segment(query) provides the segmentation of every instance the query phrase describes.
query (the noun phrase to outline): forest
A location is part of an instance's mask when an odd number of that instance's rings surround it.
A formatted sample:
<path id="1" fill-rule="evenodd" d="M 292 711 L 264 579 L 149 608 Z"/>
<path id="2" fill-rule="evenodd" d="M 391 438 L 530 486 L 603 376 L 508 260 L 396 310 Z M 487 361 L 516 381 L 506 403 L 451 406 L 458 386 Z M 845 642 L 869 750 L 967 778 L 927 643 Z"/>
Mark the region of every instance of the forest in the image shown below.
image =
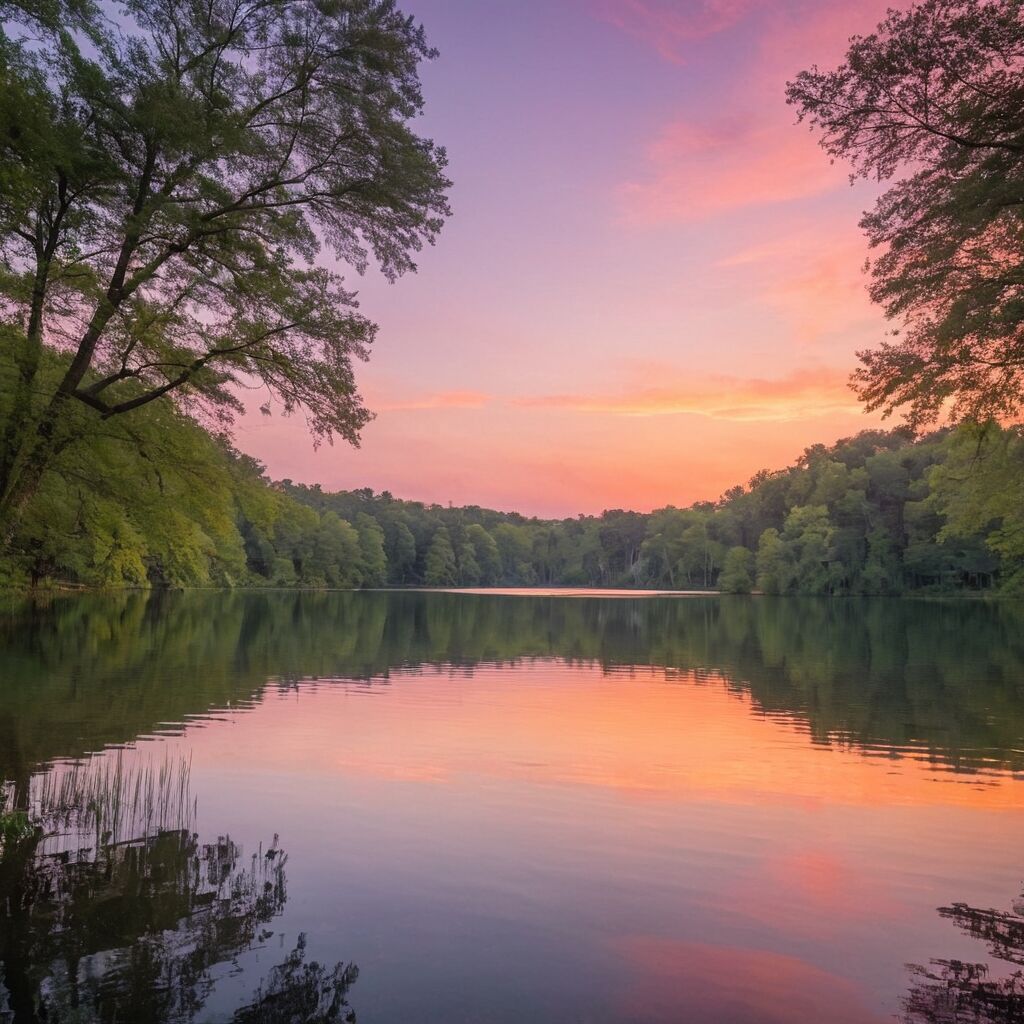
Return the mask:
<path id="1" fill-rule="evenodd" d="M 560 520 L 545 520 L 482 508 L 429 505 L 363 489 L 337 492 L 268 477 L 261 465 L 168 404 L 153 403 L 132 419 L 130 435 L 110 425 L 46 478 L 28 508 L 0 570 L 5 586 L 54 585 L 174 587 L 588 586 L 842 595 L 964 591 L 1020 592 L 1024 585 L 1024 434 L 1019 427 L 966 426 L 915 436 L 909 428 L 867 431 L 829 446 L 813 445 L 788 469 L 762 471 L 715 500 L 643 513 L 618 509 Z"/>
<path id="2" fill-rule="evenodd" d="M 231 424 L 255 389 L 268 396 L 262 410 L 304 414 L 313 442 L 357 442 L 371 415 L 358 392 L 354 364 L 367 358 L 377 331 L 340 271 L 375 266 L 389 281 L 416 270 L 418 253 L 435 242 L 450 212 L 446 150 L 415 131 L 424 104 L 418 68 L 436 57 L 422 29 L 388 0 L 357 0 L 329 12 L 316 5 L 256 4 L 242 18 L 222 4 L 177 9 L 130 0 L 122 13 L 135 27 L 131 45 L 101 4 L 0 2 L 0 120 L 0 586 L 60 585 L 169 587 L 601 586 L 841 595 L 1024 590 L 1024 312 L 1021 269 L 1024 130 L 1020 65 L 1024 35 L 1019 3 L 933 0 L 888 15 L 872 35 L 850 38 L 846 60 L 833 70 L 805 69 L 786 85 L 786 99 L 831 159 L 886 187 L 861 223 L 869 248 L 867 291 L 894 328 L 859 356 L 851 383 L 867 409 L 900 416 L 904 425 L 809 448 L 788 469 L 768 468 L 714 500 L 644 513 L 618 509 L 551 522 L 481 508 L 428 505 L 362 490 L 335 493 L 269 478 L 261 465 L 232 446 Z M 700 491 L 700 481 L 680 481 L 680 492 Z"/>

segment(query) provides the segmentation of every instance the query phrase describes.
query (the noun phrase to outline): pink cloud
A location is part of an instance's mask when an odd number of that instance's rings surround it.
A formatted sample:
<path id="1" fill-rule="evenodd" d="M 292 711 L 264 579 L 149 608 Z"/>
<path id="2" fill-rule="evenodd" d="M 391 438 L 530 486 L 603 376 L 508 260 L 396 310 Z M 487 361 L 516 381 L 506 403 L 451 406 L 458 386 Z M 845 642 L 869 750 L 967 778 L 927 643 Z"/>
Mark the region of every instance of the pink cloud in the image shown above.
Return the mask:
<path id="1" fill-rule="evenodd" d="M 575 394 L 558 394 L 517 399 L 514 404 L 526 407 L 558 408 L 581 412 L 631 416 L 654 416 L 680 414 L 694 414 L 718 420 L 749 421 L 787 421 L 839 412 L 855 412 L 859 408 L 857 399 L 848 388 L 848 372 L 829 368 L 807 368 L 773 379 L 708 376 L 699 382 L 685 381 L 653 387 L 639 387 L 616 394 L 597 395 Z"/>
<path id="2" fill-rule="evenodd" d="M 909 5 L 895 0 L 860 0 L 853 4 L 839 0 L 805 0 L 799 3 L 773 5 L 766 10 L 765 28 L 759 39 L 759 57 L 754 70 L 754 78 L 762 85 L 772 87 L 815 64 L 825 67 L 835 66 L 843 60 L 851 36 L 870 34 L 891 8 L 899 9 Z"/>
<path id="3" fill-rule="evenodd" d="M 371 397 L 366 400 L 368 405 L 372 410 L 384 412 L 441 409 L 481 409 L 490 402 L 491 396 L 482 392 L 470 390 L 451 390 L 387 400 L 374 401 Z"/>
<path id="4" fill-rule="evenodd" d="M 753 9 L 760 5 L 761 0 L 677 0 L 673 3 L 654 0 L 592 0 L 591 8 L 595 16 L 650 46 L 665 60 L 678 64 L 684 63 L 684 51 L 686 44 L 707 38 L 731 28 L 739 22 Z"/>
<path id="5" fill-rule="evenodd" d="M 768 241 L 745 247 L 718 261 L 716 266 L 727 274 L 743 276 L 743 290 L 754 292 L 762 302 L 783 315 L 789 324 L 795 341 L 805 344 L 815 343 L 828 334 L 856 330 L 862 339 L 874 337 L 884 328 L 882 314 L 870 301 L 864 268 L 869 249 L 852 214 L 835 217 L 831 223 L 818 222 L 791 230 Z"/>
<path id="6" fill-rule="evenodd" d="M 743 208 L 785 202 L 820 194 L 844 185 L 848 178 L 843 170 L 831 164 L 809 133 L 791 126 L 783 116 L 766 123 L 763 117 L 728 118 L 711 125 L 699 125 L 681 120 L 666 127 L 648 150 L 649 173 L 643 178 L 625 183 L 620 189 L 627 221 L 639 225 L 698 220 Z"/>

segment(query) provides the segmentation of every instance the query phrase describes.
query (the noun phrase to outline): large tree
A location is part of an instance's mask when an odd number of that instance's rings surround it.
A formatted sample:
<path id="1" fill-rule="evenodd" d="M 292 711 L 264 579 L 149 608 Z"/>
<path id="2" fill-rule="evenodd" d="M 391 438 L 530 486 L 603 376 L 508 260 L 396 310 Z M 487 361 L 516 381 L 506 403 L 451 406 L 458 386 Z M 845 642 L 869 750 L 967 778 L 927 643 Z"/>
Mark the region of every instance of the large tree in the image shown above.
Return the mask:
<path id="1" fill-rule="evenodd" d="M 418 63 L 433 56 L 421 29 L 387 0 L 125 0 L 117 7 L 91 0 L 0 0 L 0 310 L 0 530 L 7 539 L 53 458 L 98 425 L 164 398 L 200 415 L 228 418 L 240 408 L 239 387 L 257 387 L 286 410 L 303 409 L 315 440 L 338 436 L 355 444 L 368 416 L 354 383 L 352 358 L 366 358 L 376 327 L 358 311 L 355 294 L 342 282 L 342 265 L 362 272 L 373 259 L 388 279 L 415 268 L 414 257 L 424 242 L 432 242 L 448 212 L 444 151 L 411 131 L 410 122 L 422 109 Z"/>
<path id="2" fill-rule="evenodd" d="M 788 85 L 788 99 L 821 135 L 821 144 L 832 157 L 850 162 L 856 175 L 894 182 L 861 222 L 876 254 L 871 264 L 870 292 L 896 326 L 889 341 L 863 353 L 853 382 L 869 408 L 890 412 L 903 407 L 912 426 L 942 418 L 979 419 L 1017 415 L 1024 406 L 1024 4 L 1019 0 L 926 0 L 903 11 L 891 11 L 873 34 L 851 39 L 845 61 L 836 70 L 809 69 Z"/>

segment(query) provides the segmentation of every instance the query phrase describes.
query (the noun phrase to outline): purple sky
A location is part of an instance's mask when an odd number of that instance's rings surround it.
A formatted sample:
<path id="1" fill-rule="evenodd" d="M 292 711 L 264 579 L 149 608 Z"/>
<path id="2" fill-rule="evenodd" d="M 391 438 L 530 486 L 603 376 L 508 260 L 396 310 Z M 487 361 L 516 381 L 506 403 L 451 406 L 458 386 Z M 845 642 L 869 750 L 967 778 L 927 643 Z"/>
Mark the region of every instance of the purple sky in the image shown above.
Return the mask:
<path id="1" fill-rule="evenodd" d="M 481 504 L 543 515 L 566 515 L 612 507 L 649 508 L 713 498 L 763 467 L 785 466 L 811 443 L 836 439 L 879 422 L 861 411 L 845 384 L 858 349 L 878 343 L 885 326 L 866 298 L 858 215 L 874 200 L 872 185 L 849 186 L 846 168 L 831 165 L 783 101 L 785 80 L 806 65 L 836 63 L 850 33 L 871 31 L 885 3 L 640 0 L 557 0 L 511 3 L 494 0 L 405 0 L 404 9 L 422 21 L 441 58 L 423 70 L 427 108 L 419 129 L 448 148 L 454 213 L 437 246 L 421 254 L 419 272 L 390 285 L 373 273 L 358 282 L 364 312 L 382 325 L 371 363 L 358 367 L 362 391 L 376 414 L 358 451 L 340 444 L 313 452 L 302 417 L 249 417 L 239 426 L 239 446 L 265 460 L 271 474 L 340 489 L 367 486 L 426 501 Z"/>

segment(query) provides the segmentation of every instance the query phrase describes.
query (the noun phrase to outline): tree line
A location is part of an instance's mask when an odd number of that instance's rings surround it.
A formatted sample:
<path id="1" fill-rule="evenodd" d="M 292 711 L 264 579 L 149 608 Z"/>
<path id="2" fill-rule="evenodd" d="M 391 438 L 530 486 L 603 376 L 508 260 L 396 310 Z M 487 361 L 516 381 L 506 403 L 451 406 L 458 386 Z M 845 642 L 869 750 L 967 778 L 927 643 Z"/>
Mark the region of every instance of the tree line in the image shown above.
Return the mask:
<path id="1" fill-rule="evenodd" d="M 268 478 L 262 465 L 168 406 L 154 405 L 134 421 L 131 439 L 112 428 L 76 450 L 74 461 L 46 477 L 20 525 L 10 553 L 0 561 L 0 580 L 9 585 L 54 582 L 99 586 L 185 586 L 349 588 L 392 586 L 458 587 L 527 586 L 613 587 L 836 595 L 966 591 L 1020 592 L 1024 585 L 1024 434 L 1020 427 L 962 427 L 917 437 L 907 428 L 866 431 L 830 446 L 814 445 L 785 471 L 762 471 L 716 500 L 640 513 L 618 509 L 553 521 L 472 506 L 456 507 L 408 501 L 366 489 L 339 492 Z"/>

